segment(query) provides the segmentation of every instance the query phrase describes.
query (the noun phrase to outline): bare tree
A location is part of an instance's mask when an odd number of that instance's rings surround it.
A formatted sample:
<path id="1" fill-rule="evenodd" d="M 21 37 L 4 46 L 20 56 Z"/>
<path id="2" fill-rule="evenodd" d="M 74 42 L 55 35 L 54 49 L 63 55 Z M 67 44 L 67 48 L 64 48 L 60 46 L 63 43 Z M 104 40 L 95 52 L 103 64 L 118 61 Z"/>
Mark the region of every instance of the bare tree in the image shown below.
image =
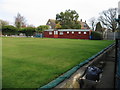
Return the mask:
<path id="1" fill-rule="evenodd" d="M 103 25 L 112 30 L 112 32 L 116 32 L 115 31 L 117 28 L 117 21 L 116 23 L 115 19 L 117 16 L 117 8 L 113 8 L 109 9 L 105 11 L 102 12 L 98 20 L 101 22 L 102 22 Z"/>
<path id="2" fill-rule="evenodd" d="M 23 26 L 25 26 L 25 23 L 26 21 L 24 17 L 20 15 L 20 12 L 19 14 L 18 12 L 17 17 L 15 17 L 15 25 L 18 29 L 22 27 Z"/>
<path id="3" fill-rule="evenodd" d="M 96 24 L 96 20 L 93 16 L 90 20 L 90 25 L 91 23 L 92 30 L 95 30 Z"/>

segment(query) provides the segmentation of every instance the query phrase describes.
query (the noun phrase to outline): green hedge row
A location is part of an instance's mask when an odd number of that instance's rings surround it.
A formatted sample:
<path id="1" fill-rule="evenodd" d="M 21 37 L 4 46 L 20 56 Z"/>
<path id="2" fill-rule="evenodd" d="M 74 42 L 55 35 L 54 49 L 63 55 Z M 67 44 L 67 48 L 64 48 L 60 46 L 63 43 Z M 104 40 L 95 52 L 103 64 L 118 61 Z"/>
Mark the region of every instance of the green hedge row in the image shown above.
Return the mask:
<path id="1" fill-rule="evenodd" d="M 102 40 L 103 38 L 102 39 L 102 34 L 98 32 L 94 31 L 92 31 L 91 35 L 91 39 L 94 40 Z"/>
<path id="2" fill-rule="evenodd" d="M 27 36 L 33 36 L 35 31 L 35 28 L 33 27 L 27 27 L 19 29 L 18 29 L 15 27 L 11 25 L 6 25 L 8 26 L 2 26 L 2 34 L 5 35 L 9 35 L 7 36 L 14 35 L 20 35 L 18 34 L 23 33 Z"/>

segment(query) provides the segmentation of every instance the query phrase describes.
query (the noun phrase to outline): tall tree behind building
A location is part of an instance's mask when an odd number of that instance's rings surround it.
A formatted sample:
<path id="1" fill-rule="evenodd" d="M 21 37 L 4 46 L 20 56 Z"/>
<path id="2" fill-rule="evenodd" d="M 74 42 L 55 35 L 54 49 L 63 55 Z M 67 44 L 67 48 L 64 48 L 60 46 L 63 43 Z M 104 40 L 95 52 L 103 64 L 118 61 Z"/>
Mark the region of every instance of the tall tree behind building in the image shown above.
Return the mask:
<path id="1" fill-rule="evenodd" d="M 109 9 L 105 11 L 102 12 L 98 20 L 105 26 L 110 29 L 114 32 L 117 28 L 117 21 L 116 23 L 115 19 L 117 16 L 117 8 L 113 8 Z"/>
<path id="2" fill-rule="evenodd" d="M 102 33 L 103 33 L 103 29 L 101 23 L 99 21 L 96 25 L 95 31 Z"/>
<path id="3" fill-rule="evenodd" d="M 61 25 L 61 29 L 80 29 L 81 27 L 81 26 L 78 21 L 79 16 L 78 13 L 74 10 L 69 10 L 71 9 L 67 10 L 64 12 L 59 13 L 61 14 L 56 14 L 56 24 L 60 23 L 59 24 Z"/>
<path id="4" fill-rule="evenodd" d="M 96 25 L 96 20 L 93 16 L 90 20 L 91 27 L 94 32 Z"/>
<path id="5" fill-rule="evenodd" d="M 19 12 L 15 18 L 15 26 L 19 29 L 22 27 L 24 27 L 26 22 L 25 18 L 22 16 L 21 15 Z"/>

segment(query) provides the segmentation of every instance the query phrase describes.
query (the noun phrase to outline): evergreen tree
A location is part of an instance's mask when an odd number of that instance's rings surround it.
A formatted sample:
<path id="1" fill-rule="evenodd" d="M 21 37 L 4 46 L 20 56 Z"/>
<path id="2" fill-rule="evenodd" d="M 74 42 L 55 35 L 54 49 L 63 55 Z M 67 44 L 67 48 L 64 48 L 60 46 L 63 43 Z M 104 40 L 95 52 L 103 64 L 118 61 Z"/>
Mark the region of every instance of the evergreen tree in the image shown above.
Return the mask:
<path id="1" fill-rule="evenodd" d="M 100 22 L 99 21 L 96 25 L 96 27 L 95 31 L 102 33 L 103 33 L 102 27 Z"/>
<path id="2" fill-rule="evenodd" d="M 69 10 L 71 9 L 67 10 L 64 12 L 59 13 L 61 14 L 56 14 L 56 23 L 59 23 L 61 25 L 61 29 L 80 29 L 81 27 L 80 23 L 78 21 L 79 16 L 77 12 L 74 10 Z"/>

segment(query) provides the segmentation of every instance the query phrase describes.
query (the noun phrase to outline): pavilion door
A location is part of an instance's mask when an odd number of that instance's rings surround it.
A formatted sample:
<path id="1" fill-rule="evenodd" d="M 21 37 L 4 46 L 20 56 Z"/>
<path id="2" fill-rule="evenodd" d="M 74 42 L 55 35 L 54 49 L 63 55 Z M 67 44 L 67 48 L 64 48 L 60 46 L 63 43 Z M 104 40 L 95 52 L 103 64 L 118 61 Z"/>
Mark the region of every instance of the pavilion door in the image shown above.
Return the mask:
<path id="1" fill-rule="evenodd" d="M 54 38 L 58 38 L 58 31 L 54 31 Z"/>

